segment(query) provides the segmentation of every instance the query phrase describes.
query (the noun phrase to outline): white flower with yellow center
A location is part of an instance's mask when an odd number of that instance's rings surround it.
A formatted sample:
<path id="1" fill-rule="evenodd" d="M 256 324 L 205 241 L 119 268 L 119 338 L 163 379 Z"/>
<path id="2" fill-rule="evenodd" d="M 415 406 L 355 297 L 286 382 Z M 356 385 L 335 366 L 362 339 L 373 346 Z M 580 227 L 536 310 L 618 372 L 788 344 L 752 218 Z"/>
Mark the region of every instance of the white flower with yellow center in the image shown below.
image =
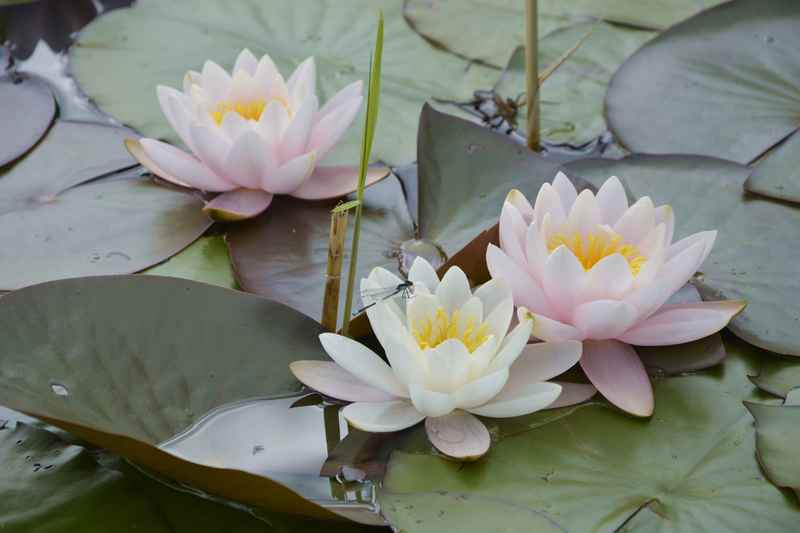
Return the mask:
<path id="1" fill-rule="evenodd" d="M 316 92 L 316 69 L 313 57 L 304 60 L 286 82 L 268 54 L 258 59 L 247 49 L 240 53 L 230 74 L 213 61 L 207 61 L 200 73 L 191 71 L 186 74 L 182 92 L 166 86 L 158 86 L 157 95 L 164 116 L 192 154 L 155 139 L 128 140 L 128 148 L 137 159 L 154 174 L 178 185 L 221 194 L 206 206 L 206 212 L 217 218 L 235 220 L 252 217 L 265 210 L 276 194 L 285 194 L 304 199 L 315 200 L 337 197 L 350 193 L 356 188 L 357 174 L 355 167 L 317 167 L 319 163 L 341 138 L 359 112 L 362 102 L 362 81 L 357 81 L 345 87 L 321 107 Z M 375 171 L 368 176 L 370 183 L 385 176 L 385 172 Z"/>
<path id="2" fill-rule="evenodd" d="M 595 194 L 586 189 L 579 194 L 565 175 L 559 172 L 552 184 L 543 184 L 533 207 L 519 190 L 509 193 L 500 217 L 500 248 L 490 245 L 485 258 L 492 278 L 506 280 L 511 287 L 516 305 L 528 308 L 534 321 L 533 336 L 544 341 L 583 340 L 582 368 L 594 385 L 614 404 L 635 415 L 650 416 L 654 407 L 652 387 L 644 367 L 631 345 L 654 346 L 680 344 L 703 338 L 722 329 L 745 306 L 743 301 L 667 303 L 671 296 L 687 283 L 710 253 L 716 236 L 716 231 L 700 232 L 673 243 L 674 214 L 668 205 L 656 206 L 649 197 L 643 197 L 630 206 L 623 186 L 616 177 L 609 178 Z"/>
<path id="3" fill-rule="evenodd" d="M 425 419 L 430 439 L 444 454 L 464 458 L 481 456 L 487 449 L 490 441 L 488 431 L 472 414 L 490 417 L 510 417 L 528 414 L 549 406 L 559 398 L 563 386 L 545 381 L 562 373 L 577 362 L 581 353 L 580 342 L 570 342 L 528 344 L 533 322 L 525 317 L 509 332 L 514 308 L 511 292 L 501 280 L 490 281 L 472 293 L 464 272 L 456 267 L 450 268 L 441 281 L 429 263 L 417 257 L 409 273 L 409 279 L 413 284 L 413 296 L 406 299 L 366 300 L 368 318 L 391 366 L 364 345 L 343 336 L 325 333 L 320 336 L 323 347 L 335 362 L 301 361 L 292 363 L 291 368 L 296 377 L 308 386 L 328 396 L 354 402 L 343 409 L 343 415 L 354 427 L 371 432 L 400 431 Z M 362 294 L 374 294 L 377 290 L 399 286 L 403 281 L 384 269 L 378 267 L 362 283 Z M 580 401 L 595 392 L 591 386 L 578 386 L 564 402 Z"/>

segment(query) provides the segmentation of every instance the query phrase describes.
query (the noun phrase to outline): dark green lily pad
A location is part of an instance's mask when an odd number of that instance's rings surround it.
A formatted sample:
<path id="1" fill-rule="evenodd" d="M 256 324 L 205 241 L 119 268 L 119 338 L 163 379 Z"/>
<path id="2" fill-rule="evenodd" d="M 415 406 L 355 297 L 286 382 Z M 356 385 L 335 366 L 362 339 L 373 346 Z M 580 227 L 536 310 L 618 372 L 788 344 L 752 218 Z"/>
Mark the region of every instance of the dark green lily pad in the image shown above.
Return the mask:
<path id="1" fill-rule="evenodd" d="M 683 532 L 736 530 L 774 532 L 790 531 L 796 524 L 800 507 L 765 479 L 756 460 L 753 421 L 741 401 L 749 397 L 753 388 L 745 376 L 755 365 L 747 344 L 735 341 L 727 346 L 731 354 L 721 371 L 706 371 L 699 374 L 655 381 L 656 412 L 652 420 L 634 419 L 604 405 L 590 405 L 575 409 L 571 415 L 495 443 L 487 458 L 476 463 L 457 464 L 429 454 L 394 452 L 379 498 L 384 505 L 402 509 L 397 513 L 387 513 L 396 528 L 408 531 L 443 531 L 459 521 L 444 504 L 456 496 L 481 503 L 483 514 L 473 515 L 473 527 L 487 531 L 501 524 L 510 507 L 535 511 L 570 531 L 615 531 L 648 506 L 654 510 L 643 523 L 649 531 Z M 441 523 L 434 518 L 444 512 L 453 522 Z M 416 524 L 415 515 L 425 516 L 426 520 Z M 440 498 L 420 498 L 427 494 L 438 494 Z M 413 509 L 403 510 L 402 505 L 413 505 Z"/>
<path id="2" fill-rule="evenodd" d="M 175 480 L 236 501 L 278 511 L 327 518 L 335 516 L 269 478 L 240 471 L 194 464 L 159 449 L 157 445 L 183 430 L 214 407 L 251 397 L 284 395 L 301 389 L 287 367 L 292 360 L 325 358 L 316 335 L 322 330 L 317 323 L 278 303 L 247 294 L 179 279 L 153 276 L 108 276 L 57 281 L 16 291 L 0 298 L 0 360 L 0 403 L 68 431 L 92 444 L 108 449 Z"/>
<path id="3" fill-rule="evenodd" d="M 669 203 L 674 209 L 676 224 L 675 237 L 679 239 L 698 231 L 716 229 L 719 233 L 712 252 L 693 282 L 706 300 L 745 299 L 749 306 L 728 326 L 735 334 L 750 343 L 771 351 L 788 355 L 800 355 L 800 309 L 797 305 L 800 295 L 800 285 L 796 265 L 800 263 L 800 247 L 795 245 L 800 227 L 800 208 L 746 193 L 741 187 L 751 171 L 745 166 L 716 159 L 692 156 L 632 156 L 618 161 L 602 160 L 586 160 L 568 164 L 569 172 L 597 183 L 612 175 L 620 176 L 634 197 L 650 195 L 657 204 Z"/>
<path id="4" fill-rule="evenodd" d="M 745 188 L 752 192 L 774 198 L 797 203 L 800 202 L 800 135 L 795 133 L 771 152 L 754 167 L 752 174 L 745 183 Z"/>
<path id="5" fill-rule="evenodd" d="M 772 356 L 773 357 L 764 357 L 758 369 L 757 375 L 751 376 L 751 381 L 762 390 L 775 396 L 786 398 L 788 393 L 795 388 L 800 387 L 800 366 L 797 362 Z"/>
<path id="6" fill-rule="evenodd" d="M 797 456 L 797 444 L 800 440 L 800 405 L 790 403 L 787 399 L 787 405 L 771 405 L 749 402 L 745 404 L 755 419 L 756 427 L 756 437 L 757 457 L 767 476 L 776 486 L 793 489 L 800 498 L 800 463 Z"/>
<path id="7" fill-rule="evenodd" d="M 500 67 L 515 48 L 524 44 L 525 34 L 525 3 L 515 0 L 406 0 L 404 11 L 409 23 L 423 36 L 460 56 L 482 61 Z M 538 30 L 540 39 L 574 24 L 598 19 L 627 26 L 653 30 L 660 30 L 689 17 L 703 9 L 720 3 L 723 0 L 632 0 L 538 0 Z"/>
<path id="8" fill-rule="evenodd" d="M 351 81 L 368 79 L 369 55 L 380 8 L 385 13 L 385 38 L 381 105 L 373 151 L 374 159 L 390 163 L 404 163 L 413 159 L 419 107 L 431 96 L 459 100 L 470 96 L 473 88 L 489 85 L 496 72 L 479 65 L 473 65 L 433 48 L 408 27 L 401 13 L 402 4 L 394 0 L 245 0 L 224 4 L 214 0 L 141 0 L 131 7 L 101 16 L 82 32 L 71 52 L 72 70 L 79 84 L 101 109 L 147 136 L 179 141 L 159 109 L 155 91 L 158 84 L 180 87 L 186 70 L 199 70 L 208 58 L 230 69 L 241 49 L 248 47 L 256 56 L 268 52 L 286 78 L 302 60 L 313 55 L 317 61 L 319 97 L 323 102 Z M 346 136 L 326 159 L 324 163 L 353 165 L 358 159 L 364 119 L 360 116 Z"/>
<path id="9" fill-rule="evenodd" d="M 202 201 L 198 197 L 139 178 L 100 180 L 94 178 L 136 165 L 122 145 L 123 138 L 134 135 L 129 130 L 87 123 L 62 121 L 55 124 L 34 152 L 0 174 L 0 290 L 10 290 L 50 280 L 79 276 L 136 272 L 163 261 L 194 242 L 212 223 L 202 212 Z"/>
<path id="10" fill-rule="evenodd" d="M 174 277 L 207 283 L 233 289 L 237 288 L 227 246 L 222 236 L 201 237 L 187 248 L 161 265 L 146 270 L 144 274 Z"/>
<path id="11" fill-rule="evenodd" d="M 4 469 L 0 481 L 3 497 L 0 501 L 0 528 L 10 533 L 105 533 L 110 532 L 187 533 L 216 532 L 224 530 L 246 533 L 318 531 L 321 527 L 328 531 L 361 531 L 357 526 L 338 526 L 329 522 L 310 521 L 273 514 L 263 515 L 260 520 L 248 512 L 195 496 L 185 491 L 173 490 L 166 485 L 143 474 L 117 458 L 88 450 L 80 446 L 63 441 L 59 435 L 17 421 L 0 430 L 0 457 Z"/>
<path id="12" fill-rule="evenodd" d="M 30 150 L 46 132 L 52 122 L 56 109 L 55 101 L 51 92 L 46 83 L 37 78 L 19 76 L 15 79 L 10 77 L 0 78 L 0 116 L 4 116 L 0 129 L 0 167 L 15 160 Z"/>
<path id="13" fill-rule="evenodd" d="M 442 264 L 442 252 L 451 264 L 459 264 L 475 279 L 486 276 L 485 250 L 497 222 L 504 198 L 513 187 L 533 196 L 543 182 L 553 180 L 559 164 L 541 158 L 502 135 L 455 117 L 440 113 L 426 106 L 420 120 L 419 159 L 419 214 L 412 218 L 397 180 L 390 179 L 367 189 L 365 218 L 362 224 L 362 240 L 359 256 L 359 279 L 376 266 L 383 266 L 398 272 L 403 261 L 409 266 L 415 253 Z M 266 214 L 253 221 L 231 228 L 228 237 L 237 279 L 243 289 L 267 296 L 292 306 L 315 318 L 320 316 L 327 258 L 329 224 L 331 204 L 303 204 L 277 198 Z M 484 241 L 472 243 L 478 235 L 484 235 Z M 418 220 L 417 230 L 411 220 Z"/>
<path id="14" fill-rule="evenodd" d="M 751 162 L 800 127 L 800 59 L 796 53 L 800 43 L 800 3 L 790 0 L 738 0 L 715 7 L 671 28 L 649 43 L 627 61 L 613 78 L 607 97 L 607 117 L 611 128 L 621 143 L 633 152 L 698 154 L 719 157 L 743 163 Z"/>

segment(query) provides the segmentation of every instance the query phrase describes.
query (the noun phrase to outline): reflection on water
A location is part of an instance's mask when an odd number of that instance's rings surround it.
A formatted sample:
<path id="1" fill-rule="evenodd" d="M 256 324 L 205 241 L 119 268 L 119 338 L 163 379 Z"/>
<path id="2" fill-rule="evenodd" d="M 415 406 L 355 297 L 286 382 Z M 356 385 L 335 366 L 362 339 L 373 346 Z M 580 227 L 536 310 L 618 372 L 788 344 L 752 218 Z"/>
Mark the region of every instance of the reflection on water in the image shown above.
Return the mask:
<path id="1" fill-rule="evenodd" d="M 333 478 L 321 477 L 320 471 L 330 452 L 348 433 L 347 423 L 339 414 L 339 406 L 327 404 L 306 405 L 297 402 L 298 396 L 276 399 L 257 399 L 234 403 L 213 410 L 184 432 L 161 444 L 161 448 L 185 460 L 208 466 L 240 470 L 267 477 L 280 482 L 312 501 L 362 523 L 384 524 L 377 512 L 373 484 L 357 472 L 344 469 Z"/>

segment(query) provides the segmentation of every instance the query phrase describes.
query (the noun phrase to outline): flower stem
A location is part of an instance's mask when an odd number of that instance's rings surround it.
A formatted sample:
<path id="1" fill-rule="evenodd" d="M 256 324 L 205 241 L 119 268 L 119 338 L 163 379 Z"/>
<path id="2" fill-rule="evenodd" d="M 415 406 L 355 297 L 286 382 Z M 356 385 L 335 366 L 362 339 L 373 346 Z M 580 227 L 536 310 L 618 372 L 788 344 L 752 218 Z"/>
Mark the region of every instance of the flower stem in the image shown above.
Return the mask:
<path id="1" fill-rule="evenodd" d="M 349 215 L 347 211 L 332 211 L 331 216 L 331 224 L 329 238 L 328 256 L 321 324 L 328 330 L 336 332 L 337 328 L 342 267 L 344 252 L 344 245 L 347 229 Z"/>
<path id="2" fill-rule="evenodd" d="M 537 0 L 526 0 L 525 14 L 526 22 L 526 32 L 525 51 L 526 55 L 527 131 L 528 147 L 537 152 L 540 148 L 540 115 L 539 92 L 538 59 L 538 17 Z"/>
<path id="3" fill-rule="evenodd" d="M 357 267 L 358 250 L 363 206 L 363 200 L 367 169 L 373 141 L 379 106 L 380 82 L 384 26 L 383 14 L 381 10 L 379 17 L 375 46 L 371 61 L 368 88 L 366 117 L 362 142 L 359 181 L 356 196 L 357 201 L 351 253 L 344 313 L 343 333 L 346 337 L 349 333 L 352 311 L 352 303 Z"/>

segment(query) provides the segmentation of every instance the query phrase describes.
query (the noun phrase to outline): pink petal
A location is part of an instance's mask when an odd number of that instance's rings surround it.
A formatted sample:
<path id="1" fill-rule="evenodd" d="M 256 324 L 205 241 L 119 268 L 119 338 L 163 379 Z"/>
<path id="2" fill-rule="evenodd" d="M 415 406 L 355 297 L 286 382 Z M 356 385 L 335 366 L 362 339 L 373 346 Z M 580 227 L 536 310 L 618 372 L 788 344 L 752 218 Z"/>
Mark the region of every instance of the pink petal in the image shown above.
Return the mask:
<path id="1" fill-rule="evenodd" d="M 491 443 L 491 437 L 483 423 L 471 414 L 461 411 L 456 411 L 448 415 L 440 417 L 428 417 L 425 422 L 426 432 L 429 440 L 440 452 L 449 457 L 463 461 L 473 461 L 478 459 L 489 450 Z"/>
<path id="2" fill-rule="evenodd" d="M 637 309 L 632 305 L 623 301 L 615 300 L 596 300 L 579 305 L 574 311 L 572 323 L 581 331 L 586 339 L 613 339 L 627 331 L 636 320 L 638 315 Z"/>
<path id="3" fill-rule="evenodd" d="M 534 382 L 546 381 L 562 374 L 574 366 L 580 359 L 582 352 L 582 343 L 578 341 L 564 341 L 562 342 L 549 342 L 535 343 L 527 345 L 522 353 L 513 364 L 510 369 L 511 381 L 523 380 Z"/>
<path id="4" fill-rule="evenodd" d="M 534 222 L 529 225 L 526 232 L 525 249 L 525 254 L 527 261 L 527 268 L 533 277 L 535 281 L 541 283 L 544 276 L 544 266 L 549 255 L 549 251 L 539 225 Z"/>
<path id="5" fill-rule="evenodd" d="M 232 181 L 225 173 L 225 161 L 232 145 L 231 141 L 225 137 L 219 128 L 193 123 L 189 130 L 192 143 L 196 150 L 195 155 L 210 169 L 218 176 L 224 176 L 226 180 Z"/>
<path id="6" fill-rule="evenodd" d="M 556 224 L 562 223 L 566 218 L 566 212 L 563 206 L 559 195 L 550 183 L 544 183 L 539 191 L 534 206 L 534 221 L 541 227 L 542 222 L 546 214 L 550 214 L 552 218 L 552 222 Z"/>
<path id="7" fill-rule="evenodd" d="M 293 197 L 309 200 L 316 200 L 337 198 L 351 193 L 357 189 L 359 168 L 352 166 L 330 166 L 328 167 L 316 167 L 312 175 L 297 189 L 290 193 Z M 390 175 L 390 170 L 384 166 L 377 166 L 368 168 L 366 179 L 366 186 L 372 185 Z"/>
<path id="8" fill-rule="evenodd" d="M 318 150 L 323 158 L 337 143 L 351 125 L 361 108 L 362 100 L 360 96 L 330 111 L 313 126 L 308 141 L 308 148 Z"/>
<path id="9" fill-rule="evenodd" d="M 669 247 L 672 242 L 674 231 L 675 220 L 674 219 L 674 211 L 670 205 L 663 205 L 656 208 L 655 215 L 656 213 L 656 223 L 659 224 L 664 223 L 666 229 L 664 239 L 664 246 Z"/>
<path id="10" fill-rule="evenodd" d="M 649 197 L 642 197 L 624 213 L 622 217 L 614 224 L 613 229 L 623 237 L 626 242 L 638 243 L 648 234 L 655 225 L 655 208 L 652 201 Z"/>
<path id="11" fill-rule="evenodd" d="M 580 361 L 581 366 L 592 383 L 609 401 L 623 410 L 637 416 L 646 417 L 652 415 L 654 407 L 653 389 L 645 369 L 638 355 L 630 345 L 614 340 L 602 340 L 598 341 L 583 341 L 583 354 Z"/>
<path id="12" fill-rule="evenodd" d="M 500 245 L 503 251 L 522 268 L 526 267 L 527 259 L 524 249 L 527 230 L 527 226 L 518 210 L 510 203 L 506 200 L 502 208 L 499 223 L 499 237 Z"/>
<path id="13" fill-rule="evenodd" d="M 292 74 L 287 82 L 287 87 L 290 95 L 295 105 L 305 101 L 316 93 L 316 66 L 314 57 L 309 57 L 300 64 Z"/>
<path id="14" fill-rule="evenodd" d="M 602 299 L 606 298 L 617 299 L 622 297 L 632 290 L 634 283 L 634 279 L 627 261 L 621 254 L 615 253 L 604 258 L 599 261 L 590 269 L 588 274 L 589 280 L 589 291 L 586 298 L 597 299 Z"/>
<path id="15" fill-rule="evenodd" d="M 707 231 L 699 232 L 683 239 L 671 245 L 668 250 L 667 258 L 671 259 L 698 242 L 705 242 L 705 248 L 702 256 L 699 262 L 702 264 L 708 256 L 712 249 L 717 236 L 717 231 L 713 230 L 711 231 Z"/>
<path id="16" fill-rule="evenodd" d="M 220 178 L 198 160 L 181 150 L 170 145 L 154 139 L 142 139 L 138 141 L 130 139 L 126 141 L 126 146 L 130 153 L 144 166 L 154 174 L 177 185 L 213 192 L 228 191 L 233 189 L 237 186 Z"/>
<path id="17" fill-rule="evenodd" d="M 523 193 L 516 189 L 513 189 L 507 194 L 506 201 L 512 204 L 520 213 L 525 221 L 526 225 L 532 223 L 534 219 L 534 210 L 530 203 Z"/>
<path id="18" fill-rule="evenodd" d="M 281 139 L 278 149 L 279 154 L 282 161 L 286 161 L 297 157 L 310 150 L 307 148 L 312 125 L 313 115 L 316 110 L 316 96 L 312 95 L 302 103 L 292 118 Z"/>
<path id="19" fill-rule="evenodd" d="M 212 100 L 223 100 L 227 99 L 231 83 L 231 77 L 224 69 L 214 62 L 209 60 L 204 63 L 201 75 L 203 89 L 207 91 Z"/>
<path id="20" fill-rule="evenodd" d="M 565 213 L 570 213 L 576 200 L 578 195 L 577 191 L 572 183 L 569 179 L 563 172 L 559 171 L 554 179 L 552 183 L 554 190 L 558 193 Z"/>
<path id="21" fill-rule="evenodd" d="M 258 65 L 258 60 L 249 49 L 243 49 L 237 57 L 233 70 L 234 74 L 240 70 L 244 71 L 251 76 L 255 76 Z"/>
<path id="22" fill-rule="evenodd" d="M 262 176 L 276 173 L 275 161 L 268 146 L 266 147 L 262 137 L 255 131 L 249 130 L 235 139 L 225 162 L 225 172 L 228 177 L 245 189 L 262 189 Z M 279 192 L 270 190 L 270 192 Z"/>
<path id="23" fill-rule="evenodd" d="M 548 406 L 548 409 L 552 409 L 565 407 L 581 403 L 588 400 L 596 394 L 597 390 L 593 385 L 589 384 L 566 382 L 556 381 L 555 383 L 561 386 L 562 390 L 557 400 Z"/>
<path id="24" fill-rule="evenodd" d="M 550 302 L 556 313 L 556 316 L 563 320 L 569 320 L 574 308 L 581 304 L 589 286 L 588 274 L 571 250 L 562 244 L 552 252 L 545 263 L 544 270 L 543 288 L 548 302 Z"/>
<path id="25" fill-rule="evenodd" d="M 525 271 L 515 263 L 499 248 L 491 243 L 487 249 L 486 258 L 487 266 L 492 278 L 501 279 L 510 287 L 514 298 L 514 303 L 518 306 L 523 306 L 537 313 L 544 314 L 550 314 L 554 312 L 540 285 Z"/>
<path id="26" fill-rule="evenodd" d="M 285 163 L 280 167 L 264 173 L 261 180 L 262 188 L 276 194 L 289 194 L 301 187 L 303 183 L 309 179 L 314 169 L 316 161 L 316 154 L 313 152 L 308 152 L 297 157 Z"/>
<path id="27" fill-rule="evenodd" d="M 355 402 L 379 402 L 396 400 L 396 397 L 384 391 L 373 387 L 351 374 L 335 363 L 330 361 L 296 361 L 289 364 L 290 369 L 294 376 L 305 385 L 327 396 L 341 400 Z"/>
<path id="28" fill-rule="evenodd" d="M 549 342 L 555 342 L 571 340 L 583 340 L 584 336 L 582 332 L 573 326 L 557 321 L 546 316 L 533 313 L 533 324 L 532 336 L 541 340 Z"/>
<path id="29" fill-rule="evenodd" d="M 566 224 L 569 232 L 577 232 L 584 234 L 591 232 L 601 223 L 601 213 L 593 193 L 588 190 L 583 190 L 574 202 L 568 215 Z"/>
<path id="30" fill-rule="evenodd" d="M 259 86 L 265 88 L 272 89 L 266 98 L 270 98 L 279 96 L 285 99 L 289 95 L 286 90 L 285 83 L 280 75 L 278 70 L 270 56 L 266 54 L 261 57 L 258 63 L 254 77 Z M 278 86 L 278 91 L 273 90 Z M 279 83 L 277 82 L 280 76 Z"/>
<path id="31" fill-rule="evenodd" d="M 273 198 L 272 194 L 260 190 L 242 189 L 236 189 L 236 190 L 224 193 L 218 196 L 206 204 L 203 211 L 215 220 L 222 221 L 238 221 L 248 219 L 256 216 L 265 211 L 269 206 Z"/>
<path id="32" fill-rule="evenodd" d="M 631 344 L 645 346 L 659 346 L 680 344 L 704 338 L 723 329 L 734 317 L 744 309 L 746 302 L 739 300 L 727 300 L 715 302 L 698 302 L 663 306 L 654 314 L 620 336 L 619 340 Z"/>
<path id="33" fill-rule="evenodd" d="M 613 176 L 605 181 L 598 191 L 596 198 L 601 214 L 601 219 L 602 223 L 612 226 L 618 221 L 628 208 L 628 202 L 625 190 L 621 182 L 616 176 Z"/>
<path id="34" fill-rule="evenodd" d="M 346 103 L 358 98 L 362 98 L 363 84 L 362 80 L 358 80 L 353 82 L 342 89 L 326 102 L 318 112 L 315 122 L 317 122 L 329 113 Z"/>
<path id="35" fill-rule="evenodd" d="M 170 87 L 159 85 L 157 88 L 157 96 L 162 111 L 171 126 L 185 144 L 191 149 L 190 138 L 188 129 L 189 121 L 188 105 L 186 96 L 178 91 Z"/>

